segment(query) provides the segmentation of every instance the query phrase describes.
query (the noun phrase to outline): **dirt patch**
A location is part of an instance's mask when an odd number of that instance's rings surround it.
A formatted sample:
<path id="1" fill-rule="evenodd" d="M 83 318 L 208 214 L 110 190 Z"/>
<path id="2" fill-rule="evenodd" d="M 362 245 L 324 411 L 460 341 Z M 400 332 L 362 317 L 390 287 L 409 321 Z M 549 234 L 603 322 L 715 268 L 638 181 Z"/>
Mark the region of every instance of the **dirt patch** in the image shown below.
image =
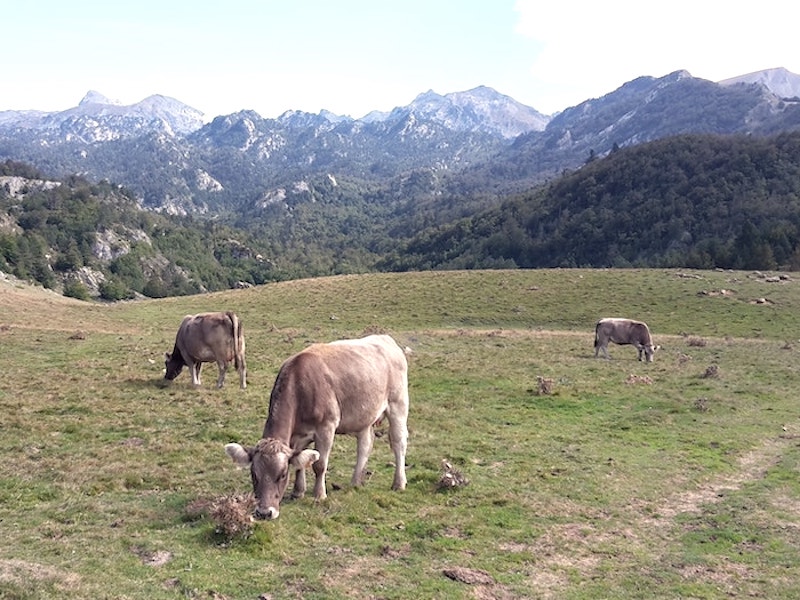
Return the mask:
<path id="1" fill-rule="evenodd" d="M 738 490 L 746 483 L 763 478 L 769 468 L 777 463 L 782 452 L 789 443 L 791 436 L 786 436 L 770 440 L 760 447 L 755 449 L 741 457 L 739 461 L 740 469 L 734 474 L 716 479 L 703 484 L 696 489 L 674 494 L 664 499 L 662 503 L 655 507 L 654 512 L 659 518 L 653 520 L 653 524 L 672 525 L 672 519 L 677 515 L 683 513 L 699 513 L 704 505 L 716 503 L 722 500 L 727 492 Z"/>
<path id="2" fill-rule="evenodd" d="M 488 585 L 496 583 L 494 579 L 487 571 L 466 568 L 462 567 L 443 569 L 443 574 L 450 579 L 462 583 L 470 585 Z"/>
<path id="3" fill-rule="evenodd" d="M 141 559 L 142 563 L 149 566 L 158 567 L 165 565 L 171 560 L 173 556 L 171 552 L 163 550 L 151 551 L 141 547 L 136 546 L 130 549 L 133 553 Z"/>
<path id="4" fill-rule="evenodd" d="M 782 453 L 797 437 L 789 431 L 740 457 L 737 473 L 707 481 L 693 489 L 671 494 L 654 506 L 641 502 L 634 502 L 628 507 L 630 524 L 609 530 L 604 524 L 604 514 L 584 515 L 592 521 L 565 523 L 552 526 L 533 542 L 507 544 L 499 548 L 504 551 L 530 554 L 532 558 L 527 579 L 541 598 L 557 598 L 568 583 L 571 573 L 588 580 L 598 575 L 612 553 L 615 561 L 623 563 L 633 559 L 633 555 L 642 552 L 660 552 L 657 539 L 669 537 L 676 524 L 675 516 L 685 513 L 699 513 L 707 506 L 722 501 L 726 495 L 748 483 L 763 478 L 771 466 L 777 463 Z M 684 579 L 710 582 L 727 590 L 735 590 L 740 583 L 753 575 L 748 566 L 731 559 L 717 565 L 690 565 L 679 567 L 677 571 Z M 800 514 L 800 502 L 794 501 L 780 505 Z M 641 532 L 647 532 L 647 539 L 642 538 Z"/>
<path id="5" fill-rule="evenodd" d="M 21 586 L 30 585 L 31 581 L 47 582 L 64 591 L 77 588 L 81 578 L 76 574 L 64 571 L 51 566 L 11 559 L 13 560 L 0 560 L 0 582 Z"/>

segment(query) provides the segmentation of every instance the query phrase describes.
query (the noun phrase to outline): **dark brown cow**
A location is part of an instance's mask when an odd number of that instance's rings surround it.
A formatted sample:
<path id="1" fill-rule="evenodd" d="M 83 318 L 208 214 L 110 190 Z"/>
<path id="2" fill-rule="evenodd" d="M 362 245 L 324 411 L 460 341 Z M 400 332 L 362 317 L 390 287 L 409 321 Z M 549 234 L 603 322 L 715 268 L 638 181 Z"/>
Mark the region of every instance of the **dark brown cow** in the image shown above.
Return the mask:
<path id="1" fill-rule="evenodd" d="M 225 450 L 237 465 L 250 467 L 254 493 L 257 499 L 256 518 L 273 519 L 279 517 L 279 506 L 288 483 L 290 467 L 296 472 L 292 498 L 303 497 L 306 487 L 305 468 L 312 464 L 316 477 L 314 496 L 318 501 L 326 498 L 325 476 L 335 434 L 354 434 L 357 439 L 357 459 L 351 483 L 356 486 L 361 484 L 374 439 L 373 425 L 385 416 L 389 424 L 389 442 L 395 458 L 395 469 L 392 489 L 401 490 L 406 487 L 405 460 L 408 434 L 407 421 L 409 407 L 407 359 L 404 352 L 389 335 L 372 335 L 364 338 L 312 345 L 285 361 L 279 371 L 270 398 L 269 411 L 260 442 L 252 448 L 233 443 L 226 445 Z M 313 440 L 315 449 L 306 449 Z"/>
<path id="2" fill-rule="evenodd" d="M 653 355 L 661 346 L 654 346 L 649 329 L 646 323 L 623 318 L 603 318 L 596 323 L 594 347 L 596 358 L 601 350 L 606 359 L 610 358 L 608 352 L 608 343 L 612 342 L 621 345 L 634 345 L 638 351 L 638 360 L 642 361 L 644 355 L 648 363 L 653 361 Z"/>
<path id="3" fill-rule="evenodd" d="M 190 368 L 192 383 L 196 386 L 200 385 L 200 372 L 203 362 L 216 362 L 219 369 L 217 389 L 223 386 L 228 364 L 233 361 L 239 375 L 241 390 L 246 388 L 245 340 L 240 321 L 235 313 L 229 311 L 204 313 L 185 316 L 180 325 L 172 353 L 165 353 L 165 380 L 173 380 L 178 376 L 185 365 Z"/>

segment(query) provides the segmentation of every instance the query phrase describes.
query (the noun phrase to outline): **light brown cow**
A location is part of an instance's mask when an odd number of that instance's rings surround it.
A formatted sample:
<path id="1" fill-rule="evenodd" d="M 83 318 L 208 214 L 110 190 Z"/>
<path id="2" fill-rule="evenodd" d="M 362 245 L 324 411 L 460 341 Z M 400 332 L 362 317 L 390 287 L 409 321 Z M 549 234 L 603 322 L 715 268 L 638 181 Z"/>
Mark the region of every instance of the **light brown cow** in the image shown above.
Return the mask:
<path id="1" fill-rule="evenodd" d="M 606 359 L 610 358 L 608 352 L 608 343 L 612 342 L 621 345 L 634 345 L 638 351 L 638 360 L 642 361 L 644 356 L 648 362 L 653 362 L 653 355 L 661 346 L 654 346 L 649 329 L 646 323 L 624 318 L 603 318 L 596 323 L 594 347 L 596 358 L 601 350 Z"/>
<path id="2" fill-rule="evenodd" d="M 395 458 L 395 469 L 392 489 L 401 490 L 406 487 L 405 458 L 408 437 L 407 420 L 409 407 L 408 384 L 408 367 L 405 353 L 391 337 L 386 335 L 373 335 L 362 338 L 313 345 L 286 360 L 280 368 L 270 398 L 269 411 L 260 442 L 251 448 L 235 443 L 227 444 L 225 450 L 236 464 L 250 467 L 254 493 L 257 500 L 256 517 L 262 519 L 278 518 L 280 503 L 288 483 L 290 467 L 296 472 L 292 498 L 303 497 L 306 487 L 304 468 L 312 464 L 316 477 L 314 492 L 316 500 L 326 499 L 325 475 L 335 434 L 354 434 L 357 439 L 357 459 L 351 482 L 355 487 L 361 484 L 374 439 L 372 426 L 385 416 L 389 424 L 389 442 Z M 315 449 L 306 449 L 313 440 Z"/>
<path id="3" fill-rule="evenodd" d="M 172 353 L 165 353 L 165 380 L 174 380 L 180 373 L 185 365 L 190 368 L 192 383 L 196 386 L 201 385 L 200 374 L 203 362 L 216 362 L 219 370 L 217 389 L 223 386 L 228 364 L 233 361 L 239 375 L 241 389 L 246 389 L 245 340 L 241 324 L 236 314 L 229 311 L 204 313 L 185 316 L 180 325 Z"/>

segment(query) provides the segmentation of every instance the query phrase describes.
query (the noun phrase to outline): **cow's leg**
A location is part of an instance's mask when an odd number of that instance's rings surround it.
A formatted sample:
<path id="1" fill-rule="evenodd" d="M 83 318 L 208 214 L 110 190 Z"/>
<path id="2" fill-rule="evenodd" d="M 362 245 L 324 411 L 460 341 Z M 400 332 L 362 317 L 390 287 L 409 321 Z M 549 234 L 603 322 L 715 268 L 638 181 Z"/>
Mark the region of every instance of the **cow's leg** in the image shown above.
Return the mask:
<path id="1" fill-rule="evenodd" d="M 595 357 L 599 356 L 598 355 L 598 351 L 602 351 L 603 354 L 605 359 L 610 359 L 610 357 L 608 351 L 608 345 L 606 344 L 601 344 L 596 347 L 595 353 Z"/>
<path id="2" fill-rule="evenodd" d="M 335 432 L 335 425 L 330 425 L 325 428 L 321 428 L 316 432 L 315 441 L 315 448 L 319 453 L 320 457 L 317 461 L 313 463 L 313 468 L 316 478 L 314 490 L 315 501 L 323 500 L 327 497 L 326 490 L 326 482 L 325 478 L 330 454 L 332 448 Z"/>
<path id="3" fill-rule="evenodd" d="M 246 389 L 246 363 L 243 356 L 238 359 L 236 365 L 239 376 L 240 382 L 240 389 Z"/>
<path id="4" fill-rule="evenodd" d="M 306 476 L 305 469 L 307 465 L 304 464 L 295 471 L 295 476 L 293 489 L 291 494 L 291 498 L 296 499 L 303 498 L 306 491 Z M 290 446 L 294 449 L 305 449 L 309 446 L 313 439 L 313 436 L 292 436 L 290 443 Z"/>
<path id="5" fill-rule="evenodd" d="M 219 361 L 218 359 L 217 363 L 219 371 L 216 387 L 218 388 L 222 388 L 224 384 L 225 375 L 229 364 L 225 361 Z"/>
<path id="6" fill-rule="evenodd" d="M 389 442 L 395 458 L 395 472 L 392 487 L 393 490 L 401 490 L 405 489 L 407 481 L 406 477 L 405 460 L 407 448 L 408 432 L 407 428 L 408 406 L 408 400 L 407 395 L 404 401 L 398 402 L 396 406 L 390 404 L 387 414 L 389 421 Z"/>
<path id="7" fill-rule="evenodd" d="M 190 369 L 192 380 L 193 385 L 197 386 L 201 386 L 201 379 L 200 374 L 201 372 L 202 362 L 193 362 Z"/>
<path id="8" fill-rule="evenodd" d="M 296 499 L 303 498 L 305 494 L 306 488 L 306 482 L 305 469 L 297 469 L 295 473 L 295 478 L 293 490 L 291 494 L 292 499 Z"/>
<path id="9" fill-rule="evenodd" d="M 371 426 L 357 433 L 357 457 L 354 471 L 351 482 L 352 486 L 359 486 L 363 483 L 368 460 L 372 450 L 374 441 L 374 434 Z"/>

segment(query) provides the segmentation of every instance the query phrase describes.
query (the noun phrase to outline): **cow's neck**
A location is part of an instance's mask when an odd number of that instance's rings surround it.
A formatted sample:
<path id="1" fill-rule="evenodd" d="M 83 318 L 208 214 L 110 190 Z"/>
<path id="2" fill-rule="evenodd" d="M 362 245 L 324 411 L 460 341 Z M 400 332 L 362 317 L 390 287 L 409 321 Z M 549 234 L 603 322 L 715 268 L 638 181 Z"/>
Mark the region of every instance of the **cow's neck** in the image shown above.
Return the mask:
<path id="1" fill-rule="evenodd" d="M 269 414 L 263 430 L 262 438 L 274 438 L 290 446 L 294 426 L 294 407 L 285 406 L 288 403 L 276 403 L 272 402 L 270 406 Z"/>
<path id="2" fill-rule="evenodd" d="M 170 356 L 172 361 L 177 365 L 184 365 L 188 366 L 188 362 L 186 362 L 183 356 L 177 343 L 174 346 L 173 351 Z"/>

